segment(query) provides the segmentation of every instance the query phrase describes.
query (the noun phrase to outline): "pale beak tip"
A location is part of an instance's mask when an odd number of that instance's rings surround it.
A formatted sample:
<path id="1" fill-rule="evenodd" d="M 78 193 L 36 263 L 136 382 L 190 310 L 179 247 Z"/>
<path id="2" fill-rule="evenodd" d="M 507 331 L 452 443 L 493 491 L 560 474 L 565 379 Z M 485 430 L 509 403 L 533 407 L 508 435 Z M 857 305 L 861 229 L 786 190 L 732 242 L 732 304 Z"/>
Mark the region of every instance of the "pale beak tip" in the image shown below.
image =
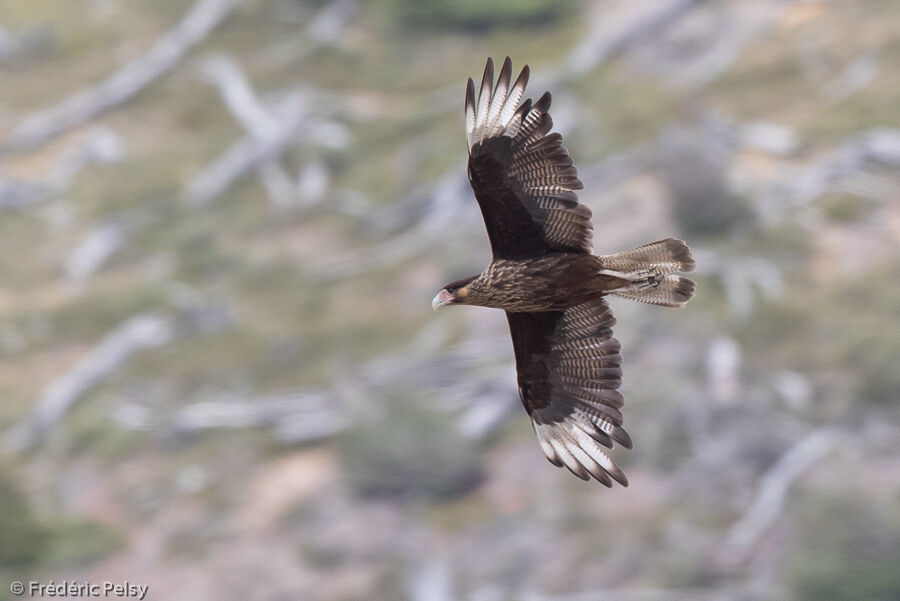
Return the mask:
<path id="1" fill-rule="evenodd" d="M 432 307 L 434 311 L 435 311 L 444 306 L 453 302 L 454 297 L 445 289 L 439 292 L 434 298 L 432 302 Z"/>

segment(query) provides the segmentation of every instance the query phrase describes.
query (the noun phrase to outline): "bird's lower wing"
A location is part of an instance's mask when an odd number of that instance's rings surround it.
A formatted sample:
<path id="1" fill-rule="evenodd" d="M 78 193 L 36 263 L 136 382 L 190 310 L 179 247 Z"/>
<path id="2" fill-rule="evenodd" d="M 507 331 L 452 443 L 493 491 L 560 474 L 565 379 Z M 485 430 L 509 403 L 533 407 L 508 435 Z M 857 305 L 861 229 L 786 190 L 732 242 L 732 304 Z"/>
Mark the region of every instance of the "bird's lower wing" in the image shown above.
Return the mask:
<path id="1" fill-rule="evenodd" d="M 611 335 L 615 320 L 606 301 L 600 298 L 562 311 L 534 313 L 507 313 L 516 359 L 520 397 L 531 418 L 543 452 L 551 462 L 560 467 L 565 466 L 577 476 L 586 480 L 592 477 L 609 487 L 614 480 L 627 487 L 627 479 L 602 447 L 612 448 L 615 441 L 629 449 L 633 444 L 622 426 L 623 397 L 618 390 L 621 383 L 621 368 L 620 343 Z"/>

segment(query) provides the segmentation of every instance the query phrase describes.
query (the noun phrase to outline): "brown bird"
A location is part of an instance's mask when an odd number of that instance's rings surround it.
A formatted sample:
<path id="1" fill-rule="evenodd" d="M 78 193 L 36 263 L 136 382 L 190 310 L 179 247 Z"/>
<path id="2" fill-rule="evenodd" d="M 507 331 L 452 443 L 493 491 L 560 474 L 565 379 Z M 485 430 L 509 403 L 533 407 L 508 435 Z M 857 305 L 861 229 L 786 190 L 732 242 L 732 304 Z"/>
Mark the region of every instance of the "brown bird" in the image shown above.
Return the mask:
<path id="1" fill-rule="evenodd" d="M 488 58 L 477 100 L 473 79 L 468 80 L 465 105 L 468 149 L 468 175 L 484 219 L 494 258 L 482 273 L 450 283 L 433 298 L 433 309 L 459 303 L 505 309 L 515 353 L 519 393 L 545 455 L 555 466 L 565 466 L 584 481 L 592 477 L 611 488 L 612 479 L 627 487 L 627 478 L 601 447 L 613 448 L 614 442 L 631 449 L 632 441 L 623 428 L 620 345 L 610 329 L 616 322 L 604 296 L 611 295 L 663 306 L 683 307 L 695 293 L 692 279 L 672 273 L 693 271 L 695 263 L 685 242 L 671 238 L 615 254 L 593 256 L 591 210 L 578 202 L 575 192 L 583 187 L 559 133 L 551 133 L 550 92 L 546 92 L 535 102 L 522 99 L 530 72 L 527 64 L 511 86 L 511 61 L 507 56 L 495 86 L 493 60 Z"/>

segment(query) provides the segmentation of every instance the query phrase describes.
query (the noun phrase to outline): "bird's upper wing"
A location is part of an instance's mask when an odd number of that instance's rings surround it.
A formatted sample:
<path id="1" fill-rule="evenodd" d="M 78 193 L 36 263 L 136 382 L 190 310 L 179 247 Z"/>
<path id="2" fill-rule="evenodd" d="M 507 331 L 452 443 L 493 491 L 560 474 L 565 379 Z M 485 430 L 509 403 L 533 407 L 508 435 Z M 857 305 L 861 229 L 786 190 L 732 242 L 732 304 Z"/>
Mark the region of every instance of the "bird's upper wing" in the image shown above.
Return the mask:
<path id="1" fill-rule="evenodd" d="M 583 187 L 559 133 L 549 134 L 553 121 L 548 113 L 552 98 L 548 91 L 533 105 L 530 98 L 519 105 L 529 77 L 529 69 L 526 65 L 511 86 L 511 61 L 507 56 L 495 87 L 493 81 L 494 66 L 492 59 L 488 59 L 477 100 L 473 80 L 469 78 L 466 96 L 467 139 L 469 151 L 468 175 L 483 215 L 495 258 L 519 259 L 536 256 L 553 251 L 592 252 L 591 210 L 579 203 L 575 191 Z"/>
<path id="2" fill-rule="evenodd" d="M 600 446 L 612 448 L 614 441 L 631 449 L 631 439 L 622 427 L 623 398 L 618 389 L 621 383 L 620 344 L 611 334 L 615 320 L 606 301 L 600 298 L 562 311 L 534 313 L 507 313 L 515 353 L 520 397 L 531 419 L 543 451 L 550 461 L 560 467 L 564 465 L 577 476 L 586 480 L 591 476 L 607 486 L 612 486 L 611 477 L 627 487 L 627 478 Z"/>

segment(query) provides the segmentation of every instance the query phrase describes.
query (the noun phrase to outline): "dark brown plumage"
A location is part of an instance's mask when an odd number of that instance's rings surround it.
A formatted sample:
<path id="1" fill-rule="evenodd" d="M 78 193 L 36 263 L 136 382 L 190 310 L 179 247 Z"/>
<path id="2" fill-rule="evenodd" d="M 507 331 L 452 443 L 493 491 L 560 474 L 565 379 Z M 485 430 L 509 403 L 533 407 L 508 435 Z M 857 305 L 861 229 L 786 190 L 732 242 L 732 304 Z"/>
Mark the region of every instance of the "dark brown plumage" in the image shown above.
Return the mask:
<path id="1" fill-rule="evenodd" d="M 493 61 L 488 59 L 477 100 L 472 79 L 467 82 L 466 103 L 469 178 L 484 219 L 494 258 L 481 274 L 447 284 L 433 300 L 434 309 L 451 304 L 465 304 L 499 308 L 506 310 L 515 354 L 520 395 L 547 459 L 584 479 L 592 477 L 610 487 L 613 480 L 627 486 L 627 478 L 601 447 L 613 448 L 614 442 L 631 449 L 631 440 L 623 428 L 620 343 L 611 335 L 615 320 L 604 297 L 612 295 L 664 306 L 684 306 L 694 293 L 694 281 L 673 273 L 691 271 L 695 265 L 688 248 L 682 241 L 671 238 L 612 255 L 593 256 L 591 210 L 579 203 L 575 191 L 583 187 L 559 133 L 551 133 L 550 92 L 546 92 L 535 102 L 521 100 L 530 74 L 527 65 L 511 85 L 511 61 L 507 56 L 495 86 Z"/>

